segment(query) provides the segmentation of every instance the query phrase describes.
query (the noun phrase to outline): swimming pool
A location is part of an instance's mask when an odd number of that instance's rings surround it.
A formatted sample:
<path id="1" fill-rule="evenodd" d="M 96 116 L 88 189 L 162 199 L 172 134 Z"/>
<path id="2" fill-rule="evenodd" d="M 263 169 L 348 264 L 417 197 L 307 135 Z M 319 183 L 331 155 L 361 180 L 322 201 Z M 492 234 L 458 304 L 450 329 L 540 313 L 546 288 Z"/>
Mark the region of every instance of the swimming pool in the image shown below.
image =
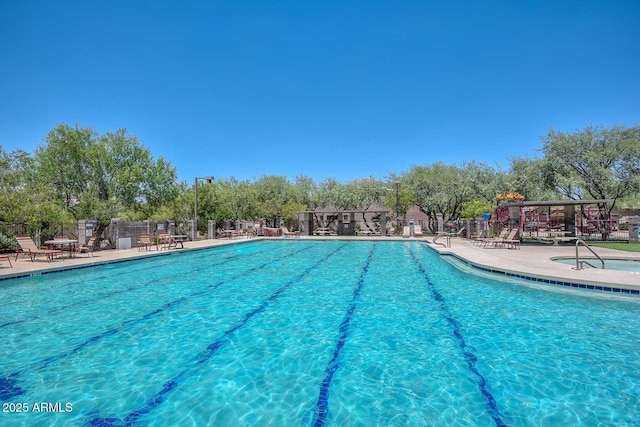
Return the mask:
<path id="1" fill-rule="evenodd" d="M 605 268 L 609 269 L 625 271 L 636 272 L 640 273 L 640 261 L 631 259 L 626 260 L 620 259 L 610 259 L 604 258 L 605 264 Z M 574 266 L 575 268 L 576 262 L 575 258 L 555 258 L 554 261 Z M 597 267 L 601 267 L 601 264 L 599 260 L 595 258 L 584 257 L 579 259 L 584 260 L 589 262 Z M 591 268 L 587 265 L 584 265 L 583 268 Z"/>
<path id="2" fill-rule="evenodd" d="M 3 309 L 0 315 L 0 338 L 7 350 L 0 355 L 0 398 L 3 404 L 2 425 L 222 425 L 336 425 L 475 425 L 630 425 L 640 419 L 640 343 L 636 336 L 640 323 L 638 299 L 586 296 L 545 291 L 460 272 L 420 242 L 330 241 L 279 240 L 242 244 L 0 282 Z"/>

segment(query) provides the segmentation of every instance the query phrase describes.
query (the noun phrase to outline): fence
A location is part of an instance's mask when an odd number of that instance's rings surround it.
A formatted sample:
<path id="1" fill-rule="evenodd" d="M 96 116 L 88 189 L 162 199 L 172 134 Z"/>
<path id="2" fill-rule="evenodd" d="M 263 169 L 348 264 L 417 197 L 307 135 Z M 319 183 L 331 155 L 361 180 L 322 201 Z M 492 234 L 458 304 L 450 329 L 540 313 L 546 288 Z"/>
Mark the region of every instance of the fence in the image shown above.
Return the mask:
<path id="1" fill-rule="evenodd" d="M 628 223 L 620 224 L 616 221 L 596 221 L 594 220 L 575 227 L 575 232 L 566 231 L 564 235 L 570 237 L 576 237 L 586 241 L 591 241 L 598 242 L 602 241 L 623 242 L 629 242 L 630 239 Z M 519 222 L 475 219 L 466 222 L 467 236 L 493 236 L 498 234 L 501 229 L 506 227 L 517 228 L 520 226 Z M 536 239 L 548 237 L 549 235 L 561 233 L 561 228 L 554 229 L 546 227 L 539 227 L 537 224 L 525 223 L 522 237 Z"/>
<path id="2" fill-rule="evenodd" d="M 173 221 L 163 221 L 159 222 L 149 221 L 129 221 L 113 220 L 106 228 L 101 236 L 104 240 L 104 245 L 113 248 L 125 249 L 128 247 L 135 246 L 141 235 L 148 235 L 152 236 L 155 234 L 164 233 L 174 235 L 178 234 L 183 235 L 191 235 L 191 222 L 177 224 Z"/>
<path id="3" fill-rule="evenodd" d="M 54 223 L 40 229 L 34 231 L 29 229 L 28 225 L 22 224 L 12 224 L 0 222 L 0 249 L 6 249 L 15 250 L 15 245 L 8 242 L 13 242 L 13 237 L 19 235 L 32 235 L 35 243 L 39 245 L 43 242 L 58 236 L 63 236 L 74 239 L 78 239 L 78 223 Z"/>

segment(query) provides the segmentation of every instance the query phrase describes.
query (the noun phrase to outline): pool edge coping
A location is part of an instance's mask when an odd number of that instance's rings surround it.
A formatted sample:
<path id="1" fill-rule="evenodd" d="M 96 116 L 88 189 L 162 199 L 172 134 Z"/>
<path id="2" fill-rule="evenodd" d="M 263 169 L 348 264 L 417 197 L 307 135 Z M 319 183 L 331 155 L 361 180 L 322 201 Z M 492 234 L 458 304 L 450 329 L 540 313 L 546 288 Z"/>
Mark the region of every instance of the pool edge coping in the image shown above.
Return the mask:
<path id="1" fill-rule="evenodd" d="M 29 277 L 37 277 L 42 275 L 81 269 L 128 262 L 166 256 L 174 256 L 183 253 L 205 250 L 253 242 L 262 241 L 261 237 L 256 239 L 238 240 L 232 240 L 221 244 L 184 248 L 173 250 L 149 252 L 138 252 L 138 255 L 106 260 L 92 261 L 92 258 L 87 258 L 89 261 L 74 265 L 58 265 L 41 269 L 10 273 L 0 274 L 0 282 L 7 280 Z"/>
<path id="2" fill-rule="evenodd" d="M 511 277 L 538 283 L 575 288 L 620 294 L 640 296 L 640 289 L 625 287 L 634 285 L 612 283 L 607 283 L 596 281 L 568 279 L 555 276 L 539 275 L 503 268 L 487 265 L 470 260 L 461 255 L 452 252 L 448 250 L 441 250 L 428 243 L 427 241 L 422 241 L 426 246 L 435 252 L 441 257 L 452 257 L 460 261 L 473 268 L 489 273 L 500 274 L 506 277 Z"/>

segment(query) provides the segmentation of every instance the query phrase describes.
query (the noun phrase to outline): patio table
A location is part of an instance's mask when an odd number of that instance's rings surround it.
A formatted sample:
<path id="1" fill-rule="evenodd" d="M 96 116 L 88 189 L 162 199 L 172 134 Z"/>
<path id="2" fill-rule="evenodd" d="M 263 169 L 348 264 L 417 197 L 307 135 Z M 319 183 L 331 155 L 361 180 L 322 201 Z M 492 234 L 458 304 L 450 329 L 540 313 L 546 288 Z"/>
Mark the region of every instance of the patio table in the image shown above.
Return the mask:
<path id="1" fill-rule="evenodd" d="M 184 247 L 183 243 L 188 239 L 188 235 L 171 235 L 170 238 L 171 238 L 171 242 L 169 244 L 169 250 L 172 246 L 177 249 L 177 245 L 179 244 L 181 248 L 185 248 Z"/>
<path id="2" fill-rule="evenodd" d="M 65 244 L 69 253 L 69 258 L 73 257 L 75 253 L 75 246 L 79 241 L 75 239 L 56 239 L 52 240 L 48 240 L 43 243 L 47 245 L 48 249 L 53 249 L 59 247 L 64 254 L 64 248 Z"/>

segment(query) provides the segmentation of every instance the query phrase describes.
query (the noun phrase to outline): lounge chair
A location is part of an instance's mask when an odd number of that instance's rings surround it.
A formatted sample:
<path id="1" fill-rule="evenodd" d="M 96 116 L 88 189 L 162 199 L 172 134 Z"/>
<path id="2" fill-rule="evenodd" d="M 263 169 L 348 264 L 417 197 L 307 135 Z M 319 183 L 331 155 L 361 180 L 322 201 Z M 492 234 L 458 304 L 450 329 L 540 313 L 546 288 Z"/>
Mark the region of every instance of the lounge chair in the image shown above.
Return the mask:
<path id="1" fill-rule="evenodd" d="M 16 252 L 16 261 L 21 253 L 27 254 L 30 258 L 33 263 L 35 257 L 42 255 L 46 256 L 48 263 L 56 256 L 62 257 L 62 251 L 55 249 L 41 249 L 37 247 L 37 246 L 30 236 L 15 236 L 16 239 L 20 248 Z"/>
<path id="2" fill-rule="evenodd" d="M 281 226 L 282 230 L 283 237 L 288 238 L 299 238 L 300 234 L 300 232 L 298 231 L 289 231 L 287 227 L 282 227 Z"/>
<path id="3" fill-rule="evenodd" d="M 76 255 L 84 252 L 88 253 L 91 258 L 93 255 L 93 248 L 96 240 L 96 236 L 92 236 L 86 244 L 79 244 L 75 247 L 75 251 Z"/>
<path id="4" fill-rule="evenodd" d="M 423 237 L 423 233 L 420 225 L 414 225 L 414 237 L 418 238 Z"/>
<path id="5" fill-rule="evenodd" d="M 508 228 L 504 228 L 497 237 L 487 238 L 479 238 L 475 241 L 478 245 L 482 245 L 486 248 L 487 245 L 497 243 L 495 242 L 503 240 L 508 236 L 509 230 Z"/>
<path id="6" fill-rule="evenodd" d="M 410 231 L 410 226 L 404 226 L 403 228 L 403 232 L 402 237 L 405 238 L 409 238 L 411 234 Z"/>
<path id="7" fill-rule="evenodd" d="M 519 249 L 520 240 L 515 237 L 518 232 L 518 228 L 514 228 L 505 239 L 503 239 L 501 243 L 500 241 L 500 246 L 505 246 L 505 245 L 509 247 L 509 249 Z"/>
<path id="8" fill-rule="evenodd" d="M 5 255 L 0 255 L 0 259 L 5 259 L 9 262 L 10 266 L 11 268 L 12 266 L 12 264 L 9 256 Z"/>
<path id="9" fill-rule="evenodd" d="M 504 246 L 508 242 L 510 242 L 514 240 L 517 233 L 518 229 L 515 228 L 510 231 L 507 231 L 506 236 L 501 231 L 501 235 L 496 238 L 492 239 L 487 239 L 485 242 L 485 249 L 490 243 L 494 247 Z"/>
<path id="10" fill-rule="evenodd" d="M 446 236 L 450 238 L 455 237 L 462 237 L 463 234 L 465 230 L 464 226 L 463 228 L 454 233 L 448 232 L 438 232 L 434 240 L 434 241 L 439 238 Z M 471 239 L 477 242 L 477 238 L 473 238 Z"/>
<path id="11" fill-rule="evenodd" d="M 449 233 L 449 236 L 452 237 L 463 237 L 465 231 L 465 227 L 462 227 L 461 229 L 454 233 Z"/>

